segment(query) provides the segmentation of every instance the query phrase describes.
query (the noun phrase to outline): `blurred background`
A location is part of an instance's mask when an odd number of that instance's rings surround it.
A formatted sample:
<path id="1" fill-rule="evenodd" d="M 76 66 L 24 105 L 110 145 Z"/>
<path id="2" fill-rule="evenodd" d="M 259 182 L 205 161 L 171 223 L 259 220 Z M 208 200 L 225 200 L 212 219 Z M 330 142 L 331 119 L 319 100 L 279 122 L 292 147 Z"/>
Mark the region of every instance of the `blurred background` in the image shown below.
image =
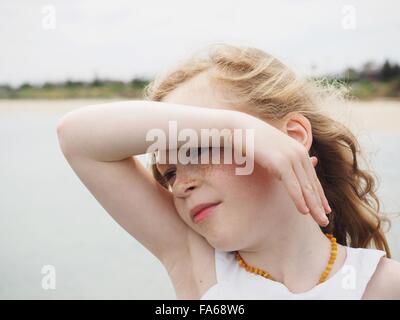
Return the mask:
<path id="1" fill-rule="evenodd" d="M 352 102 L 332 107 L 329 112 L 352 129 L 359 138 L 371 167 L 378 177 L 378 190 L 383 212 L 394 213 L 400 211 L 400 47 L 398 43 L 400 2 L 396 1 L 343 1 L 327 2 L 308 0 L 260 1 L 163 1 L 159 0 L 139 1 L 55 1 L 1 0 L 0 8 L 0 154 L 0 299 L 175 299 L 173 287 L 163 266 L 145 248 L 122 229 L 105 211 L 74 174 L 59 149 L 56 131 L 57 122 L 68 111 L 91 104 L 128 99 L 141 99 L 144 86 L 158 73 L 168 69 L 195 51 L 209 44 L 219 42 L 257 47 L 274 55 L 302 76 L 325 79 L 347 84 L 355 98 Z M 400 261 L 400 220 L 396 218 L 387 234 L 394 258 Z M 56 282 L 46 281 L 55 274 Z M 137 156 L 145 164 L 145 156 Z"/>

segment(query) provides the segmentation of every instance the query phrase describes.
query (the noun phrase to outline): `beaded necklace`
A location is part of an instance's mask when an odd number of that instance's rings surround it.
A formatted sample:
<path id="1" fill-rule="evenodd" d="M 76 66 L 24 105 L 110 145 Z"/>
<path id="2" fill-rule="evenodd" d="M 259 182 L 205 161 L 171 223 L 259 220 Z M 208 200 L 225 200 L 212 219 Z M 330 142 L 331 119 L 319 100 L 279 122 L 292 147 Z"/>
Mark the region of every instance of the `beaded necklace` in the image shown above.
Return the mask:
<path id="1" fill-rule="evenodd" d="M 331 271 L 337 255 L 337 247 L 336 238 L 331 234 L 326 234 L 326 236 L 330 239 L 331 243 L 331 251 L 330 258 L 327 265 L 325 269 L 320 276 L 319 280 L 319 284 L 325 281 L 328 277 Z M 237 260 L 240 266 L 244 268 L 249 272 L 262 276 L 268 279 L 276 281 L 273 278 L 269 273 L 261 269 L 248 265 L 243 259 L 240 255 L 238 251 L 236 251 L 235 254 Z"/>

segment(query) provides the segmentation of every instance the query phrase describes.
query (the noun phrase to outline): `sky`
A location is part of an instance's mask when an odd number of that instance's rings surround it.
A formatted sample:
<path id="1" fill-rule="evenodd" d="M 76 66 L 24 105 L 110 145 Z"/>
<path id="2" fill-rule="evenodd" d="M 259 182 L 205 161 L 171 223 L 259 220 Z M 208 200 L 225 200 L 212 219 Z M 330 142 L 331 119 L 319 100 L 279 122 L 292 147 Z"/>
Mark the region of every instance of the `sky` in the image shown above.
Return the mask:
<path id="1" fill-rule="evenodd" d="M 279 1 L 259 0 L 236 1 L 216 0 L 193 1 L 189 0 L 147 0 L 143 1 L 129 0 L 96 1 L 92 0 L 0 0 L 0 84 L 9 84 L 16 86 L 26 82 L 40 84 L 47 81 L 90 80 L 96 77 L 127 81 L 137 77 L 153 78 L 155 74 L 171 67 L 195 51 L 213 43 L 227 43 L 235 45 L 256 47 L 272 54 L 300 74 L 324 74 L 341 72 L 347 67 L 360 67 L 368 60 L 380 65 L 385 58 L 400 63 L 400 46 L 398 41 L 400 28 L 400 0 L 373 1 L 367 0 L 330 1 L 298 0 L 283 0 Z"/>

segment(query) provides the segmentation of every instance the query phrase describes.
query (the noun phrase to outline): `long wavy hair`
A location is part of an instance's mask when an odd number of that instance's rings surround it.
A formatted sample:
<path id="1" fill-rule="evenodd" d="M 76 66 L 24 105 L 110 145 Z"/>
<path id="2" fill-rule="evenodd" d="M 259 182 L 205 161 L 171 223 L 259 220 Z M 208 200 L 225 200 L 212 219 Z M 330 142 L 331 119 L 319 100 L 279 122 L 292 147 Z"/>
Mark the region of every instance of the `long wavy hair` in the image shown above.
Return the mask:
<path id="1" fill-rule="evenodd" d="M 342 245 L 364 248 L 373 247 L 386 251 L 387 257 L 392 257 L 382 226 L 384 221 L 390 226 L 390 220 L 380 212 L 380 202 L 376 194 L 376 177 L 366 161 L 367 169 L 359 169 L 359 157 L 365 157 L 355 136 L 345 125 L 331 118 L 324 110 L 331 103 L 343 102 L 351 97 L 343 84 L 328 83 L 327 81 L 300 77 L 295 75 L 286 65 L 268 53 L 252 47 L 244 47 L 218 43 L 208 46 L 181 62 L 171 70 L 160 74 L 144 88 L 144 99 L 154 101 L 160 101 L 169 93 L 185 82 L 202 73 L 206 72 L 212 82 L 225 88 L 230 93 L 224 97 L 224 103 L 230 103 L 233 109 L 248 113 L 265 121 L 282 119 L 287 113 L 296 112 L 302 114 L 310 121 L 312 128 L 313 142 L 308 154 L 319 159 L 316 172 L 332 209 L 328 217 L 330 221 L 329 226 L 321 228 L 324 233 L 332 233 Z M 164 187 L 169 190 L 168 185 L 155 165 L 153 153 L 150 166 L 154 178 Z"/>

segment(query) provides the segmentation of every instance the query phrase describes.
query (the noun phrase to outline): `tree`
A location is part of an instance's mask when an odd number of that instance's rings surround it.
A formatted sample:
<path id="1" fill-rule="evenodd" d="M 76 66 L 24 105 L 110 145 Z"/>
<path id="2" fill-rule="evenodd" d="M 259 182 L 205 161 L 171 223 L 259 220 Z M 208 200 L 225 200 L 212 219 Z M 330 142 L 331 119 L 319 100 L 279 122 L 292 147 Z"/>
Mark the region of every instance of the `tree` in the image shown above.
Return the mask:
<path id="1" fill-rule="evenodd" d="M 387 81 L 391 79 L 393 75 L 393 71 L 389 61 L 387 60 L 386 59 L 381 69 L 380 74 L 380 79 L 384 81 Z"/>

